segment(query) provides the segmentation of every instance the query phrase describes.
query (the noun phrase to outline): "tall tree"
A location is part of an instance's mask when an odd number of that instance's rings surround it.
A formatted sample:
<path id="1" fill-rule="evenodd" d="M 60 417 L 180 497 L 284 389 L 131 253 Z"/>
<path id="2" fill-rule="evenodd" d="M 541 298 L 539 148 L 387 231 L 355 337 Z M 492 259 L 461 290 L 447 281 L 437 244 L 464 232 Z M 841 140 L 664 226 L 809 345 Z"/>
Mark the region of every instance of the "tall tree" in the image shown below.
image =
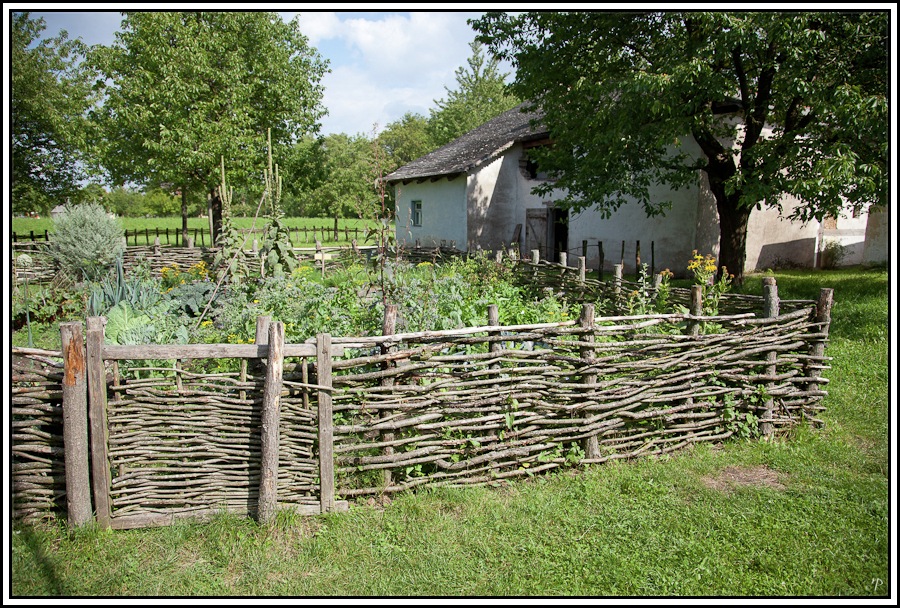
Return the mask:
<path id="1" fill-rule="evenodd" d="M 491 12 L 472 24 L 482 42 L 517 68 L 513 90 L 542 108 L 555 143 L 537 159 L 559 179 L 542 187 L 568 190 L 568 203 L 577 209 L 597 205 L 607 216 L 631 198 L 640 202 L 648 214 L 664 213 L 671 202 L 649 198 L 652 183 L 665 183 L 677 188 L 696 183 L 702 170 L 716 201 L 720 228 L 719 259 L 741 282 L 746 255 L 747 228 L 751 211 L 764 205 L 779 208 L 785 194 L 802 200 L 793 216 L 803 221 L 838 214 L 844 203 L 886 205 L 888 50 L 888 14 L 884 12 L 794 12 L 528 13 L 516 16 Z M 692 138 L 701 152 L 693 155 L 682 143 Z"/>
<path id="2" fill-rule="evenodd" d="M 376 137 L 376 142 L 383 150 L 385 158 L 384 174 L 388 173 L 432 151 L 438 147 L 432 139 L 429 130 L 428 121 L 423 115 L 408 112 L 399 119 L 387 125 Z"/>
<path id="3" fill-rule="evenodd" d="M 372 154 L 372 142 L 363 135 L 351 136 L 342 133 L 327 135 L 322 143 L 325 162 L 322 178 L 318 186 L 308 194 L 308 210 L 316 214 L 334 218 L 334 228 L 337 232 L 338 218 L 351 216 L 364 217 L 371 216 L 376 197 L 375 193 Z"/>
<path id="4" fill-rule="evenodd" d="M 483 45 L 477 42 L 471 42 L 470 47 L 472 54 L 467 61 L 467 67 L 460 67 L 455 72 L 457 87 L 454 91 L 446 87 L 447 96 L 443 99 L 435 101 L 436 107 L 431 111 L 428 123 L 430 134 L 437 148 L 474 129 L 519 104 L 519 99 L 507 91 L 505 80 L 508 75 L 500 71 L 498 58 L 486 56 Z"/>
<path id="5" fill-rule="evenodd" d="M 41 40 L 40 35 L 45 28 L 43 19 L 31 19 L 29 12 L 12 13 L 11 62 L 11 118 L 12 202 L 14 210 L 46 212 L 57 204 L 66 202 L 66 198 L 77 198 L 84 172 L 79 161 L 83 160 L 84 132 L 87 111 L 93 101 L 91 73 L 80 62 L 87 49 L 80 40 L 70 40 L 64 30 L 58 37 Z"/>
<path id="6" fill-rule="evenodd" d="M 260 178 L 266 160 L 266 130 L 270 128 L 276 158 L 305 133 L 318 131 L 318 121 L 323 114 L 321 80 L 328 66 L 300 32 L 296 19 L 286 24 L 276 12 L 197 12 L 126 12 L 114 46 L 96 48 L 90 58 L 109 83 L 98 82 L 107 97 L 96 117 L 102 136 L 98 143 L 103 165 L 114 183 L 172 184 L 182 192 L 183 233 L 187 230 L 187 204 L 189 192 L 204 192 L 209 198 L 213 216 L 220 205 L 218 194 L 220 158 L 224 157 L 230 182 L 238 188 Z"/>

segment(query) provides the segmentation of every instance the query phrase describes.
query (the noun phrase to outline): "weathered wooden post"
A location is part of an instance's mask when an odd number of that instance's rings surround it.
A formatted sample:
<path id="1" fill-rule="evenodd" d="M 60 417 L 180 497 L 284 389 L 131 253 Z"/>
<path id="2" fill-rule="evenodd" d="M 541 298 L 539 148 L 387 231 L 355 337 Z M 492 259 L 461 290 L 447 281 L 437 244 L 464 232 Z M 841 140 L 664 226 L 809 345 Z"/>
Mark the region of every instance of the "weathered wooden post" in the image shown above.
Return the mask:
<path id="1" fill-rule="evenodd" d="M 335 485 L 334 472 L 333 424 L 332 409 L 332 396 L 330 390 L 332 383 L 331 334 L 318 334 L 316 338 L 317 342 L 317 385 L 330 388 L 326 389 L 318 388 L 318 419 L 320 491 L 320 508 L 323 513 L 333 510 Z"/>
<path id="2" fill-rule="evenodd" d="M 103 358 L 104 330 L 106 319 L 102 317 L 89 317 L 87 321 L 86 348 L 91 456 L 91 472 L 94 500 L 94 507 L 99 525 L 105 528 L 111 527 L 111 503 L 109 494 L 111 483 L 111 475 L 108 451 L 107 396 L 106 376 Z"/>
<path id="3" fill-rule="evenodd" d="M 830 328 L 831 310 L 833 303 L 833 288 L 822 288 L 816 306 L 815 322 L 818 326 L 817 332 L 819 336 L 812 344 L 810 348 L 810 362 L 807 366 L 808 371 L 806 375 L 811 380 L 808 384 L 808 390 L 817 390 L 819 379 L 825 366 L 825 348 Z"/>
<path id="4" fill-rule="evenodd" d="M 194 247 L 194 238 L 189 236 L 186 240 L 186 248 L 191 249 L 195 248 Z"/>
<path id="5" fill-rule="evenodd" d="M 161 242 L 159 236 L 156 236 L 153 246 L 153 255 L 155 256 L 159 256 L 161 252 Z"/>
<path id="6" fill-rule="evenodd" d="M 579 321 L 580 327 L 586 331 L 581 337 L 581 341 L 591 343 L 595 341 L 594 332 L 593 334 L 595 314 L 594 304 L 590 303 L 585 303 L 582 307 L 581 315 Z M 586 459 L 593 459 L 600 458 L 599 444 L 597 435 L 593 434 L 583 441 L 583 447 Z M 586 367 L 593 365 L 595 354 L 593 348 L 589 347 L 581 347 L 581 353 L 582 364 Z M 587 385 L 594 385 L 597 380 L 597 374 L 593 372 L 582 374 L 582 384 Z M 583 389 L 585 393 L 591 392 L 593 389 L 587 386 Z"/>
<path id="7" fill-rule="evenodd" d="M 763 281 L 764 301 L 764 317 L 769 318 L 778 318 L 780 305 L 776 281 L 774 277 L 765 277 Z M 770 394 L 763 404 L 759 430 L 763 440 L 770 440 L 774 432 L 774 425 L 770 420 L 774 413 L 774 399 Z M 772 390 L 774 386 L 774 377 L 777 372 L 777 354 L 774 350 L 766 354 L 767 364 L 765 374 L 769 379 L 766 384 L 767 392 Z"/>
<path id="8" fill-rule="evenodd" d="M 280 416 L 280 400 L 282 387 L 283 371 L 284 324 L 278 320 L 268 326 L 268 346 L 265 385 L 262 404 L 261 437 L 261 469 L 257 518 L 262 523 L 267 523 L 273 518 L 277 510 L 278 459 Z"/>
<path id="9" fill-rule="evenodd" d="M 651 262 L 650 271 L 652 275 L 656 275 L 655 268 L 655 241 L 651 241 Z"/>
<path id="10" fill-rule="evenodd" d="M 586 256 L 578 256 L 578 277 L 579 283 L 584 284 L 586 279 Z"/>
<path id="11" fill-rule="evenodd" d="M 568 263 L 567 252 L 561 251 L 559 253 L 559 263 L 562 267 L 566 268 L 568 267 Z"/>
<path id="12" fill-rule="evenodd" d="M 488 317 L 488 326 L 497 328 L 500 324 L 499 317 L 499 307 L 495 304 L 490 304 L 487 309 Z M 501 341 L 489 341 L 489 352 L 494 353 L 499 353 L 503 348 Z M 498 374 L 501 367 L 499 362 L 491 363 L 489 368 Z M 502 335 L 501 331 L 490 331 L 487 335 L 494 337 Z M 494 383 L 493 388 L 495 390 L 499 389 L 499 385 Z"/>
<path id="13" fill-rule="evenodd" d="M 325 274 L 325 258 L 321 243 L 317 238 L 315 244 L 315 248 L 316 252 L 315 255 L 320 258 L 321 262 L 321 275 L 324 280 Z"/>
<path id="14" fill-rule="evenodd" d="M 691 285 L 691 292 L 690 315 L 693 317 L 698 317 L 702 315 L 702 285 Z M 691 336 L 698 336 L 700 333 L 700 322 L 696 320 L 692 319 L 688 322 L 687 329 L 687 333 Z"/>
<path id="15" fill-rule="evenodd" d="M 536 265 L 539 263 L 540 259 L 540 251 L 537 249 L 533 249 L 532 252 L 532 259 L 531 263 Z"/>
<path id="16" fill-rule="evenodd" d="M 622 283 L 623 277 L 624 264 L 620 263 L 614 265 L 614 293 L 618 296 L 621 292 Z"/>
<path id="17" fill-rule="evenodd" d="M 603 246 L 602 241 L 598 241 L 599 254 L 598 271 L 598 277 L 600 281 L 603 281 L 604 271 L 605 258 Z"/>
<path id="18" fill-rule="evenodd" d="M 583 239 L 582 244 L 582 257 L 588 258 L 587 257 L 588 253 L 588 241 Z"/>
<path id="19" fill-rule="evenodd" d="M 88 523 L 92 518 L 88 444 L 88 426 L 86 364 L 81 322 L 60 323 L 61 339 L 64 367 L 62 390 L 64 449 L 67 507 L 67 522 L 69 527 L 77 527 Z"/>
<path id="20" fill-rule="evenodd" d="M 640 240 L 636 240 L 635 262 L 636 276 L 639 282 L 641 280 L 643 273 L 642 274 L 641 257 Z"/>
<path id="21" fill-rule="evenodd" d="M 386 304 L 383 317 L 382 336 L 388 336 L 392 335 L 396 332 L 397 306 L 393 304 Z M 392 484 L 392 473 L 390 469 L 384 469 L 383 474 L 383 482 L 385 488 L 389 488 Z M 394 441 L 395 436 L 392 430 L 386 430 L 381 432 L 381 440 L 386 443 L 390 443 Z M 386 377 L 381 379 L 381 385 L 385 387 L 392 387 L 394 383 L 394 377 Z M 385 355 L 397 349 L 388 346 L 383 342 L 380 347 L 381 354 Z M 383 454 L 388 457 L 394 453 L 394 448 L 390 444 L 384 447 Z M 396 362 L 386 361 L 382 365 L 382 370 L 388 370 L 396 366 Z M 382 418 L 389 418 L 391 414 L 388 410 L 383 410 L 380 416 Z"/>

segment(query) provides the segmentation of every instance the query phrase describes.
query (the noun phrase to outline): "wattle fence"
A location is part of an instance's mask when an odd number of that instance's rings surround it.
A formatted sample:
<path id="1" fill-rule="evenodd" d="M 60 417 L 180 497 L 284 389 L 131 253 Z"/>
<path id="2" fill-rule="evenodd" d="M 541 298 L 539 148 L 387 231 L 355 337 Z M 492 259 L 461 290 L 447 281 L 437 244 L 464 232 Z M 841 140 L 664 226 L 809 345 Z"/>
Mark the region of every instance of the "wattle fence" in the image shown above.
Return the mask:
<path id="1" fill-rule="evenodd" d="M 818 302 L 797 301 L 782 311 L 773 279 L 768 279 L 764 297 L 743 298 L 740 305 L 757 310 L 708 316 L 698 314 L 695 294 L 688 314 L 594 316 L 595 305 L 585 301 L 579 321 L 517 326 L 499 326 L 497 307 L 490 307 L 488 326 L 395 335 L 395 307 L 387 306 L 382 336 L 338 337 L 322 334 L 302 344 L 283 344 L 283 322 L 260 318 L 253 345 L 104 345 L 102 317 L 88 319 L 86 334 L 79 323 L 62 325 L 62 352 L 14 348 L 12 386 L 13 515 L 15 519 L 34 520 L 65 510 L 70 526 L 96 519 L 113 529 L 163 525 L 181 517 L 199 517 L 225 510 L 269 520 L 278 507 L 313 513 L 347 509 L 349 499 L 422 487 L 484 485 L 564 467 L 668 453 L 696 442 L 719 441 L 733 436 L 766 437 L 803 422 L 818 423 L 827 380 L 824 376 L 832 292 L 823 289 Z M 540 264 L 523 264 L 522 272 L 544 272 Z M 596 288 L 622 289 L 617 283 Z"/>

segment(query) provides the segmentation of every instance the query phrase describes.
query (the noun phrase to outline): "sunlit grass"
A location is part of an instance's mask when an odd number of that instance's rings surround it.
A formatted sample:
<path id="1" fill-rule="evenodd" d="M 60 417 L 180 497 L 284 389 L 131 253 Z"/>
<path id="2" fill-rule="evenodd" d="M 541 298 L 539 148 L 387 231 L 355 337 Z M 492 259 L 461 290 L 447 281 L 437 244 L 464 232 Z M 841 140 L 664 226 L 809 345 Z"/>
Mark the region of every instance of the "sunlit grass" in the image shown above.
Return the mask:
<path id="1" fill-rule="evenodd" d="M 189 595 L 376 596 L 884 596 L 888 591 L 888 411 L 887 272 L 844 270 L 829 272 L 792 271 L 776 274 L 781 298 L 816 299 L 822 286 L 835 288 L 831 335 L 826 354 L 832 357 L 823 429 L 798 428 L 773 443 L 729 442 L 721 446 L 701 445 L 668 457 L 619 462 L 530 479 L 500 488 L 439 489 L 398 496 L 383 509 L 361 503 L 348 513 L 306 518 L 282 512 L 273 526 L 262 526 L 247 518 L 221 516 L 207 523 L 182 523 L 164 528 L 111 532 L 92 528 L 71 533 L 61 525 L 15 526 L 12 543 L 12 592 L 14 596 L 76 595 L 125 596 Z"/>

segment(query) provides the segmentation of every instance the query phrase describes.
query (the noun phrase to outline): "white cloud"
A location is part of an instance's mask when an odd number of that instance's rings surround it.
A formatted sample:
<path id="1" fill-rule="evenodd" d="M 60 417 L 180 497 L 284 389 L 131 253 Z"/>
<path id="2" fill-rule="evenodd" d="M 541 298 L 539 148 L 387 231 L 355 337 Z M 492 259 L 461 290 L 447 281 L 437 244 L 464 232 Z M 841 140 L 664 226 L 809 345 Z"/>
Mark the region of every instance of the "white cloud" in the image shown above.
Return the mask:
<path id="1" fill-rule="evenodd" d="M 330 113 L 322 120 L 324 133 L 373 134 L 373 124 L 379 131 L 408 111 L 427 115 L 435 100 L 445 97 L 445 87 L 455 88 L 455 70 L 465 64 L 471 52 L 469 45 L 475 34 L 465 20 L 476 17 L 481 13 L 434 12 L 349 14 L 312 12 L 300 14 L 300 29 L 325 58 L 330 60 L 332 72 L 323 79 L 325 90 L 324 104 Z M 287 20 L 294 15 L 282 14 Z"/>
<path id="2" fill-rule="evenodd" d="M 318 46 L 323 39 L 328 39 L 334 37 L 339 30 L 341 22 L 336 12 L 301 12 L 299 20 L 300 28 L 304 35 L 308 37 L 310 42 L 314 46 Z M 285 21 L 289 21 L 299 14 L 297 13 L 280 13 L 282 17 Z"/>

